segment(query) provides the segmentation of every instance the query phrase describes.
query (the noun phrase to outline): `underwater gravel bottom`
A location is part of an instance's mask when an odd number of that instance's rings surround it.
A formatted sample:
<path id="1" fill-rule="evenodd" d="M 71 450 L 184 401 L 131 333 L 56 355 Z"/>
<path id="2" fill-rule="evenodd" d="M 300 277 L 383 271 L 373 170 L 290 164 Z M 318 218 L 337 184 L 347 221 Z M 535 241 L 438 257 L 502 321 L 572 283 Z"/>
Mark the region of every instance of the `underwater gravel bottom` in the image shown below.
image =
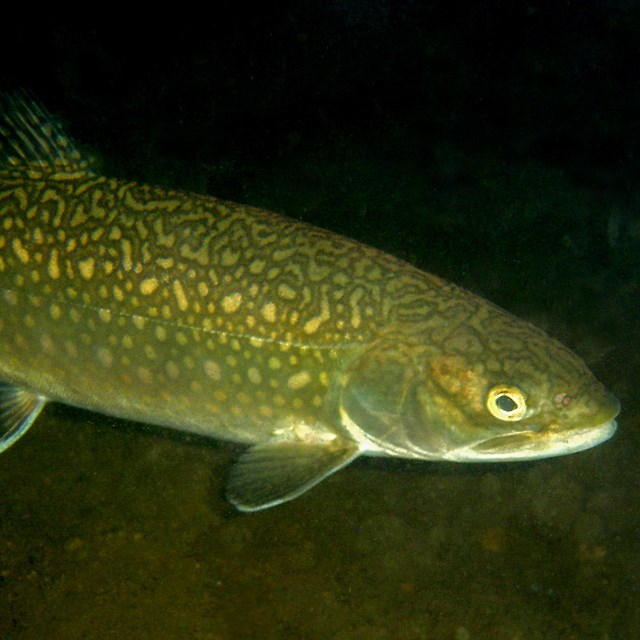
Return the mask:
<path id="1" fill-rule="evenodd" d="M 603 447 L 565 458 L 531 463 L 492 465 L 429 464 L 370 459 L 358 461 L 293 503 L 252 515 L 236 514 L 222 498 L 222 482 L 238 447 L 188 438 L 55 405 L 48 407 L 35 429 L 0 459 L 0 480 L 5 490 L 0 497 L 0 637 L 6 640 L 53 638 L 191 638 L 209 640 L 233 638 L 366 639 L 595 639 L 631 638 L 640 626 L 640 552 L 633 496 L 637 496 L 637 481 L 629 453 L 629 414 L 623 432 Z"/>

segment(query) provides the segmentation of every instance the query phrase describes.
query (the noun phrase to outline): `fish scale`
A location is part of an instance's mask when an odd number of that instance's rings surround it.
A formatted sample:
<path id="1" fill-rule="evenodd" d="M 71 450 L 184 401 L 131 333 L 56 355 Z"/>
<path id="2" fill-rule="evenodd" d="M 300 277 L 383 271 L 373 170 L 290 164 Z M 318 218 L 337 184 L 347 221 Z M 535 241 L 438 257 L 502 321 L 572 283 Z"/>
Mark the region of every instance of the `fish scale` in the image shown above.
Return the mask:
<path id="1" fill-rule="evenodd" d="M 472 461 L 545 457 L 589 448 L 613 435 L 619 406 L 577 356 L 538 329 L 474 295 L 387 254 L 344 237 L 259 209 L 200 195 L 96 175 L 51 115 L 24 94 L 4 96 L 4 164 L 0 169 L 0 380 L 0 449 L 6 448 L 23 434 L 49 399 L 120 417 L 251 444 L 232 470 L 227 495 L 240 510 L 252 511 L 292 499 L 361 454 Z"/>
<path id="2" fill-rule="evenodd" d="M 168 416 L 178 417 L 169 424 L 180 427 L 194 424 L 198 431 L 217 433 L 210 419 L 227 406 L 230 414 L 254 418 L 248 410 L 242 411 L 244 393 L 232 389 L 249 385 L 260 403 L 255 409 L 268 430 L 264 418 L 283 405 L 300 410 L 303 403 L 318 407 L 318 393 L 326 393 L 326 376 L 319 376 L 318 366 L 336 357 L 334 352 L 362 339 L 361 333 L 346 340 L 335 329 L 328 331 L 328 294 L 320 278 L 315 292 L 279 275 L 284 270 L 263 259 L 256 260 L 250 246 L 271 247 L 279 238 L 265 234 L 269 220 L 247 227 L 247 208 L 231 207 L 211 199 L 160 190 L 153 194 L 158 204 L 141 220 L 149 201 L 136 205 L 141 191 L 136 184 L 119 185 L 113 181 L 83 181 L 77 177 L 28 194 L 26 211 L 37 210 L 28 227 L 4 215 L 4 229 L 12 235 L 0 274 L 0 284 L 5 292 L 4 305 L 22 309 L 22 318 L 9 312 L 1 314 L 16 321 L 4 334 L 21 346 L 39 341 L 43 352 L 12 372 L 3 366 L 3 379 L 23 383 L 37 375 L 51 377 L 47 396 L 105 412 L 111 394 L 103 392 L 105 381 L 118 396 L 128 396 L 127 411 L 137 406 L 136 414 L 127 417 L 164 424 Z M 90 379 L 69 398 L 77 373 L 70 370 L 70 381 L 59 378 L 65 371 L 46 365 L 56 356 L 73 358 L 81 370 L 91 372 Z M 215 404 L 205 390 L 204 378 L 216 383 Z M 336 322 L 344 325 L 348 310 L 357 314 L 356 308 L 343 305 Z M 2 210 L 14 209 L 19 199 L 0 198 Z M 102 207 L 105 190 L 110 187 L 117 195 Z M 29 187 L 17 181 L 9 185 L 13 192 Z M 185 408 L 179 412 L 174 405 L 180 397 Z M 160 388 L 160 409 L 153 390 Z M 79 204 L 71 209 L 64 204 L 70 200 Z M 34 234 L 36 229 L 49 229 L 46 233 Z M 187 425 L 181 414 L 188 410 Z"/>

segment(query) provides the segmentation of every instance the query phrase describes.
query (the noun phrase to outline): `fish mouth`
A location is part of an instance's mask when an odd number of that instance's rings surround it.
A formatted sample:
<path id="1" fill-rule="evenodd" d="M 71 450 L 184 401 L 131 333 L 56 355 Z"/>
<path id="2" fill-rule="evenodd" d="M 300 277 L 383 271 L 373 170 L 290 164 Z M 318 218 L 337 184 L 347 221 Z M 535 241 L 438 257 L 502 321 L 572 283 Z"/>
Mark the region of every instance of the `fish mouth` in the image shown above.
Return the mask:
<path id="1" fill-rule="evenodd" d="M 617 419 L 620 409 L 620 403 L 615 397 L 607 392 L 597 390 L 602 394 L 600 401 L 600 409 L 596 414 L 591 416 L 586 426 L 536 430 L 529 429 L 492 437 L 449 452 L 446 458 L 457 461 L 483 462 L 529 460 L 561 456 L 587 450 L 600 444 L 611 438 L 617 429 Z"/>
<path id="2" fill-rule="evenodd" d="M 465 457 L 455 459 L 462 460 L 485 461 L 490 462 L 494 461 L 527 460 L 560 456 L 582 451 L 592 448 L 611 438 L 617 429 L 617 421 L 613 419 L 596 426 L 557 432 L 525 432 L 509 434 L 488 439 L 458 452 Z"/>

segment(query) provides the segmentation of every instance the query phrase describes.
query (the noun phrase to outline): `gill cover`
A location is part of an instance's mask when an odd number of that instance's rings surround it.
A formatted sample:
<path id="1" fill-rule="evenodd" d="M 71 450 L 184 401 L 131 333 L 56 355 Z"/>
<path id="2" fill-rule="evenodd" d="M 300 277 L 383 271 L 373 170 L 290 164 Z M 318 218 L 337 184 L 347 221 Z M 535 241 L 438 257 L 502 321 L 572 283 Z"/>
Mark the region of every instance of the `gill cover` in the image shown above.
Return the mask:
<path id="1" fill-rule="evenodd" d="M 413 345 L 380 340 L 358 357 L 345 372 L 339 405 L 342 421 L 355 439 L 365 442 L 363 449 L 368 447 L 370 452 L 414 458 L 435 458 L 447 448 L 448 440 L 437 412 L 429 402 L 424 402 L 423 393 L 425 370 L 418 360 L 418 349 Z"/>

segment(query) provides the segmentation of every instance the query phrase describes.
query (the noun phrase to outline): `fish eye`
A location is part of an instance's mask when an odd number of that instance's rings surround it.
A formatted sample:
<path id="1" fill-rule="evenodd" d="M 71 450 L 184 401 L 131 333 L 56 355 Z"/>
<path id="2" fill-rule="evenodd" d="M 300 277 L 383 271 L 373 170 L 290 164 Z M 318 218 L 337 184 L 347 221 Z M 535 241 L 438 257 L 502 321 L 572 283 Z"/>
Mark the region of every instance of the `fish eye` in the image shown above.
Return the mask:
<path id="1" fill-rule="evenodd" d="M 486 403 L 487 408 L 492 415 L 499 420 L 508 421 L 517 421 L 523 418 L 527 408 L 525 395 L 521 390 L 516 387 L 510 387 L 502 385 L 496 385 L 489 390 L 487 394 Z"/>

